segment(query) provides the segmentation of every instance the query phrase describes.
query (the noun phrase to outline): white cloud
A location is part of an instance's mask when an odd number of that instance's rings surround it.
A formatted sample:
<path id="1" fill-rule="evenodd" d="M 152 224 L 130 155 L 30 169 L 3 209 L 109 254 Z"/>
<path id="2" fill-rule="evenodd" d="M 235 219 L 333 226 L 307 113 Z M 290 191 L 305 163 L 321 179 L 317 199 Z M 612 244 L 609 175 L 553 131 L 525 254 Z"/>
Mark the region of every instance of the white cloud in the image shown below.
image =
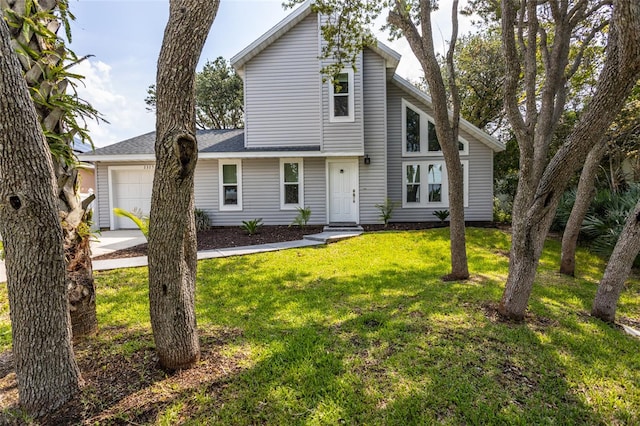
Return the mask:
<path id="1" fill-rule="evenodd" d="M 118 79 L 112 76 L 112 67 L 104 62 L 92 60 L 86 60 L 73 67 L 72 72 L 76 73 L 85 77 L 82 83 L 77 86 L 77 90 L 80 97 L 89 103 L 100 112 L 109 123 L 91 121 L 87 123 L 94 143 L 97 147 L 108 145 L 153 130 L 156 116 L 146 111 L 143 96 L 131 95 L 136 91 L 126 85 L 127 79 Z M 118 87 L 114 82 L 124 83 L 125 87 Z"/>

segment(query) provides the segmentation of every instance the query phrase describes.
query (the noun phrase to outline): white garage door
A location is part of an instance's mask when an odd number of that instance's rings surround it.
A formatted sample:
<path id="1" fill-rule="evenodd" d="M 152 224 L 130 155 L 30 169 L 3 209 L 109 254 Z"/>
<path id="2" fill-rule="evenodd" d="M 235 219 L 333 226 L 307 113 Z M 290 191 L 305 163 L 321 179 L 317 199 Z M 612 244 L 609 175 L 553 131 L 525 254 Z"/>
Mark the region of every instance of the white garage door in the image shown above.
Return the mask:
<path id="1" fill-rule="evenodd" d="M 139 211 L 148 216 L 150 209 L 153 178 L 154 169 L 150 166 L 145 169 L 139 168 L 112 170 L 111 179 L 113 195 L 112 196 L 113 208 L 117 207 L 129 211 Z M 125 229 L 136 228 L 135 224 L 129 219 L 113 215 L 114 225 L 111 229 Z"/>

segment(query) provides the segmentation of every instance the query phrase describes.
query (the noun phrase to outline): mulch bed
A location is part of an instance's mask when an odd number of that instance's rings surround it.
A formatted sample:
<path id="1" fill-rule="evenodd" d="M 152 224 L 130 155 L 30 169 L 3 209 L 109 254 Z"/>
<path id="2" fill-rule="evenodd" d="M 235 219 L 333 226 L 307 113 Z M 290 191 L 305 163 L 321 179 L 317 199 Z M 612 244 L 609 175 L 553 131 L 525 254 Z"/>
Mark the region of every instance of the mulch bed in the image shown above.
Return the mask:
<path id="1" fill-rule="evenodd" d="M 306 235 L 322 232 L 324 226 L 316 225 L 303 227 L 297 226 L 275 225 L 271 226 L 265 225 L 260 228 L 259 233 L 251 236 L 239 227 L 213 227 L 209 230 L 198 232 L 197 238 L 199 251 L 280 242 L 300 240 Z M 438 222 L 412 222 L 410 223 L 391 223 L 386 227 L 382 225 L 363 225 L 366 232 L 387 231 L 418 230 L 446 226 Z M 93 260 L 101 260 L 142 256 L 147 256 L 147 243 L 98 256 Z M 469 226 L 488 226 L 488 223 L 474 223 Z"/>

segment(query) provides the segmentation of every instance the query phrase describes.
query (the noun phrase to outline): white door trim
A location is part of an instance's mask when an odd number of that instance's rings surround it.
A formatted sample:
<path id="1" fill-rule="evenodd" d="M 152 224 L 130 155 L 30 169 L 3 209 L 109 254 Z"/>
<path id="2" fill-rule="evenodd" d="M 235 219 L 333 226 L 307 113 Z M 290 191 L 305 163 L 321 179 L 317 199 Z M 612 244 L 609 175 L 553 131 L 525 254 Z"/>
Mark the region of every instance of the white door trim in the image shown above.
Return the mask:
<path id="1" fill-rule="evenodd" d="M 354 172 L 353 177 L 353 182 L 355 193 L 355 201 L 352 212 L 352 220 L 348 221 L 358 224 L 360 215 L 359 179 L 359 161 L 357 157 L 355 158 L 327 158 L 326 163 L 326 212 L 327 222 L 331 224 L 331 196 L 330 173 L 330 164 L 342 163 L 346 166 L 351 167 Z"/>
<path id="2" fill-rule="evenodd" d="M 147 170 L 151 169 L 155 172 L 155 164 L 140 164 L 142 165 L 114 166 L 107 166 L 108 178 L 109 198 L 108 200 L 109 210 L 110 230 L 116 230 L 115 223 L 115 216 L 113 211 L 114 205 L 113 173 L 114 171 L 123 170 Z"/>

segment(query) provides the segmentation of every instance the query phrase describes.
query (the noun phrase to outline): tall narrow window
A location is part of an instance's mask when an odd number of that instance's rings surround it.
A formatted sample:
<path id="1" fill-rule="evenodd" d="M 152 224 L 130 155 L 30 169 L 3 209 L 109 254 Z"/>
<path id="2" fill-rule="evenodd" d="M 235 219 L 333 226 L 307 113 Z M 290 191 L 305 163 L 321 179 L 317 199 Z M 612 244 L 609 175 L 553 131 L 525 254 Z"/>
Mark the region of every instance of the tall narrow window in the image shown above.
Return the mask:
<path id="1" fill-rule="evenodd" d="M 352 70 L 349 69 L 337 75 L 334 81 L 330 82 L 330 106 L 330 122 L 354 121 L 354 75 Z"/>
<path id="2" fill-rule="evenodd" d="M 406 192 L 405 203 L 420 203 L 420 164 L 407 164 L 405 171 Z"/>
<path id="3" fill-rule="evenodd" d="M 406 107 L 406 152 L 411 153 L 420 152 L 420 115 L 415 111 L 408 107 Z"/>
<path id="4" fill-rule="evenodd" d="M 281 159 L 281 209 L 293 209 L 304 206 L 303 195 L 303 159 Z"/>
<path id="5" fill-rule="evenodd" d="M 443 201 L 443 193 L 442 195 L 443 187 L 443 178 L 442 174 L 443 172 L 443 168 L 442 164 L 428 164 L 428 203 L 438 203 Z"/>
<path id="6" fill-rule="evenodd" d="M 242 210 L 242 196 L 241 173 L 241 164 L 240 160 L 221 160 L 219 168 L 220 190 L 220 210 Z"/>

